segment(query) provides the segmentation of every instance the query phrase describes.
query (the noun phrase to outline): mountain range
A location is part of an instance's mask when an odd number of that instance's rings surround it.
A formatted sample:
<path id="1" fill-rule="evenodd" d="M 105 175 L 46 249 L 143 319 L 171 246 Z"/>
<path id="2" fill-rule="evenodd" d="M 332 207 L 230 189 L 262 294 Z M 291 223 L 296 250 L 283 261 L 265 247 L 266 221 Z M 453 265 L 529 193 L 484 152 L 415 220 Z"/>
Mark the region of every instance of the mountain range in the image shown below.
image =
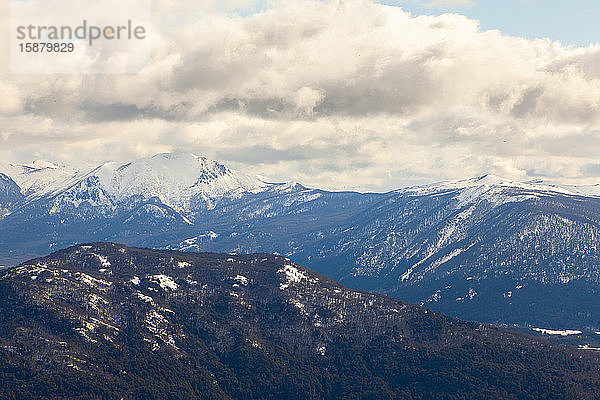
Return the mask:
<path id="1" fill-rule="evenodd" d="M 192 399 L 455 399 L 597 399 L 600 363 L 599 354 L 551 343 L 505 329 L 474 322 L 465 322 L 388 297 L 349 289 L 282 256 L 263 254 L 237 255 L 146 250 L 108 243 L 91 243 L 72 247 L 0 272 L 0 398 L 22 399 L 68 398 L 73 399 Z"/>
<path id="2" fill-rule="evenodd" d="M 270 183 L 189 153 L 165 153 L 124 164 L 107 163 L 84 172 L 41 160 L 28 165 L 4 165 L 0 170 L 0 263 L 9 266 L 77 243 L 103 241 L 137 246 L 193 252 L 210 251 L 237 254 L 263 252 L 280 254 L 354 288 L 387 294 L 465 319 L 481 321 L 547 334 L 551 332 L 572 333 L 584 344 L 595 344 L 600 336 L 600 249 L 600 186 L 555 185 L 541 181 L 515 182 L 491 175 L 406 188 L 384 193 L 333 192 L 305 187 L 297 183 Z"/>

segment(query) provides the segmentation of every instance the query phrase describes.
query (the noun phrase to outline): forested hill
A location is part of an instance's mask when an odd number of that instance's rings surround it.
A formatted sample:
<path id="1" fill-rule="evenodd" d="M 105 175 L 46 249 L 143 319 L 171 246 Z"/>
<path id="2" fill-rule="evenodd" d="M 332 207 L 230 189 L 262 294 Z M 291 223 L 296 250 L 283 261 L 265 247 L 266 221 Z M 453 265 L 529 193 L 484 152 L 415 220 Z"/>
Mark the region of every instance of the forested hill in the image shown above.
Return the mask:
<path id="1" fill-rule="evenodd" d="M 600 360 L 595 354 L 552 344 L 531 337 L 482 324 L 464 322 L 389 297 L 350 290 L 283 257 L 265 254 L 244 255 L 198 254 L 137 249 L 114 244 L 95 244 L 76 246 L 0 272 L 0 398 L 24 398 L 249 399 L 595 399 L 600 388 Z"/>

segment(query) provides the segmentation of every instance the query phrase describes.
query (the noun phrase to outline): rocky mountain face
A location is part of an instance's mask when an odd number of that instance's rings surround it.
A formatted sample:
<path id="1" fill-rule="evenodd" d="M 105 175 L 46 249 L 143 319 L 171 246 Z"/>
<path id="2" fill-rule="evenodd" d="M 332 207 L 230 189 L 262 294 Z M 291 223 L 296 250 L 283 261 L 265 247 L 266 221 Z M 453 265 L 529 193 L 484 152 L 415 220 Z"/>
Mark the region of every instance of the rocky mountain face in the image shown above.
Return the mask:
<path id="1" fill-rule="evenodd" d="M 553 344 L 521 334 L 483 324 L 463 322 L 426 309 L 380 295 L 347 289 L 326 277 L 306 269 L 284 257 L 265 254 L 237 255 L 144 250 L 106 243 L 75 246 L 0 272 L 0 398 L 121 398 L 286 399 L 331 398 L 356 399 L 594 399 L 600 386 L 600 357 L 593 353 Z"/>
<path id="2" fill-rule="evenodd" d="M 402 189 L 387 193 L 330 192 L 291 184 L 271 184 L 234 171 L 218 163 L 189 154 L 162 154 L 123 165 L 106 164 L 86 173 L 44 162 L 3 168 L 14 184 L 7 185 L 7 195 L 0 189 L 0 232 L 0 264 L 14 265 L 27 259 L 78 243 L 92 241 L 114 241 L 139 246 L 196 252 L 209 251 L 236 253 L 268 252 L 281 254 L 353 287 L 393 295 L 458 317 L 529 329 L 580 330 L 590 343 L 600 337 L 594 333 L 600 330 L 600 248 L 600 187 L 558 186 L 542 182 L 520 183 L 490 176 Z"/>
<path id="3" fill-rule="evenodd" d="M 25 197 L 23 195 L 18 185 L 10 178 L 4 174 L 0 174 L 0 220 L 11 213 L 23 203 Z"/>

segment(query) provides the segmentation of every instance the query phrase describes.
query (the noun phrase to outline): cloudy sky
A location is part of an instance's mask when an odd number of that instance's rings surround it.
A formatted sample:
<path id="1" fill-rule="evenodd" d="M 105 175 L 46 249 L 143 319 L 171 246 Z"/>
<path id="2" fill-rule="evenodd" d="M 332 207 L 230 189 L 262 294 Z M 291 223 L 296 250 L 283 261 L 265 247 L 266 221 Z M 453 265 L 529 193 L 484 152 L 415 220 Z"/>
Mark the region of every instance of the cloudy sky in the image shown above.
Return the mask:
<path id="1" fill-rule="evenodd" d="M 197 2 L 178 0 L 153 1 L 152 60 L 141 73 L 132 75 L 26 75 L 9 73 L 8 40 L 0 40 L 0 161 L 25 163 L 39 158 L 84 166 L 109 160 L 124 161 L 165 151 L 186 150 L 222 161 L 238 169 L 278 180 L 297 180 L 309 185 L 335 189 L 386 190 L 411 184 L 491 173 L 519 180 L 543 177 L 560 182 L 600 183 L 600 52 L 599 3 L 590 1 L 512 0 L 405 0 L 373 2 L 366 0 L 296 0 L 292 1 L 208 0 Z M 9 37 L 8 9 L 0 9 L 3 36 Z"/>

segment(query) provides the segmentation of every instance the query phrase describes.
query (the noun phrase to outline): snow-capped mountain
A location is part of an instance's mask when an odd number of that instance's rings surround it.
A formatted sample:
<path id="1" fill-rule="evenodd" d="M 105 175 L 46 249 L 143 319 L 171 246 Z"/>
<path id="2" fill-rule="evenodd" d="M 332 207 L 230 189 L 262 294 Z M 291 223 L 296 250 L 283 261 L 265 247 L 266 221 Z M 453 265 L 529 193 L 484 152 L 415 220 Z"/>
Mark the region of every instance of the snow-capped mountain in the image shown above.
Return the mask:
<path id="1" fill-rule="evenodd" d="M 0 264 L 9 265 L 79 242 L 110 241 L 140 246 L 191 251 L 215 251 L 232 253 L 269 252 L 282 254 L 353 287 L 383 292 L 467 319 L 565 330 L 600 331 L 600 216 L 600 191 L 598 186 L 568 186 L 539 181 L 515 182 L 492 175 L 400 189 L 387 193 L 332 192 L 307 188 L 299 184 L 273 184 L 236 172 L 216 162 L 185 153 L 161 154 L 122 165 L 107 163 L 87 172 L 47 163 L 4 168 L 0 188 Z"/>
<path id="2" fill-rule="evenodd" d="M 82 178 L 77 170 L 58 165 L 44 160 L 37 160 L 28 165 L 14 164 L 4 165 L 0 164 L 0 172 L 9 177 L 18 185 L 22 194 L 29 200 L 33 200 L 42 197 L 55 195 L 64 190 Z"/>
<path id="3" fill-rule="evenodd" d="M 88 174 L 88 178 L 98 178 L 101 186 L 106 189 L 108 195 L 117 202 L 124 201 L 129 198 L 141 195 L 158 198 L 161 202 L 183 213 L 191 213 L 195 203 L 206 202 L 210 207 L 212 199 L 227 196 L 238 198 L 246 193 L 255 193 L 265 189 L 269 185 L 251 176 L 234 171 L 219 163 L 188 153 L 163 153 L 150 158 L 145 158 L 124 165 L 106 164 Z"/>
<path id="4" fill-rule="evenodd" d="M 395 192 L 416 195 L 426 195 L 458 190 L 464 191 L 462 198 L 464 202 L 484 198 L 488 201 L 498 204 L 506 200 L 519 200 L 511 195 L 511 191 L 506 189 L 516 189 L 526 192 L 532 192 L 532 196 L 538 196 L 561 194 L 575 196 L 596 197 L 600 197 L 600 184 L 592 185 L 570 185 L 558 184 L 543 180 L 534 180 L 523 182 L 514 181 L 494 175 L 489 174 L 478 177 L 458 180 L 444 181 L 431 184 L 415 186 L 399 189 Z"/>
<path id="5" fill-rule="evenodd" d="M 99 166 L 88 172 L 84 172 L 60 166 L 50 162 L 38 160 L 29 165 L 10 165 L 4 168 L 4 174 L 12 178 L 28 201 L 32 201 L 43 197 L 53 197 L 57 204 L 71 203 L 76 209 L 86 202 L 91 206 L 112 206 L 127 201 L 133 197 L 141 197 L 147 199 L 155 197 L 162 203 L 180 212 L 190 214 L 194 203 L 205 202 L 210 206 L 212 199 L 225 196 L 238 197 L 245 193 L 253 193 L 266 189 L 269 185 L 256 178 L 234 171 L 219 163 L 190 153 L 160 153 L 152 157 L 140 159 L 123 165 L 111 162 Z"/>

